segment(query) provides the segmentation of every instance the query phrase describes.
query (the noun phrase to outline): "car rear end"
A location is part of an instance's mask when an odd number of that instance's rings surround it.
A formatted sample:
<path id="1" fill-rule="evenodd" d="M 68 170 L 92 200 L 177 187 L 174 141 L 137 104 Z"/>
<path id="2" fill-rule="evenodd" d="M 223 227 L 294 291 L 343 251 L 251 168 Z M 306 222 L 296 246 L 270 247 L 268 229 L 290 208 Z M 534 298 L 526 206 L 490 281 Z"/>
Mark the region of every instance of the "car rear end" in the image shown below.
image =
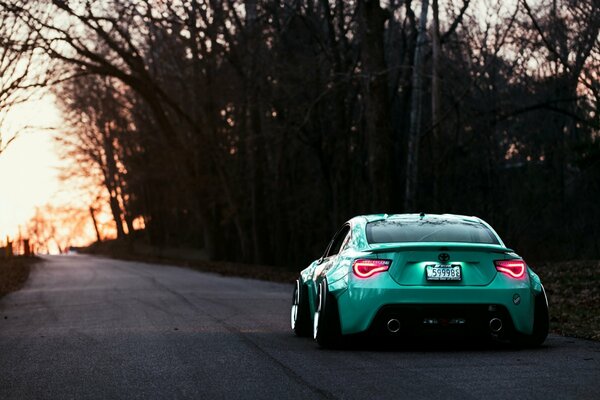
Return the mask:
<path id="1" fill-rule="evenodd" d="M 347 290 L 339 290 L 340 317 L 342 332 L 348 334 L 369 331 L 388 336 L 420 335 L 439 332 L 499 336 L 514 332 L 530 334 L 533 328 L 533 308 L 535 292 L 525 262 L 504 245 L 492 229 L 483 222 L 452 217 L 411 215 L 403 218 L 389 218 L 367 223 L 365 229 L 368 246 L 351 255 L 352 272 L 347 275 Z"/>

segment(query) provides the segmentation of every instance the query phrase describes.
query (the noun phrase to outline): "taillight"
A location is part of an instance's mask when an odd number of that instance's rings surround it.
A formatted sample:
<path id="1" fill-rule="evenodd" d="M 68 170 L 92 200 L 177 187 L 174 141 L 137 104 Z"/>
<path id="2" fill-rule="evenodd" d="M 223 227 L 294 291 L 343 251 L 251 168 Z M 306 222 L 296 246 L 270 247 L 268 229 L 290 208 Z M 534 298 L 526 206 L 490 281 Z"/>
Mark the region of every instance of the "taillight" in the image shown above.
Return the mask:
<path id="1" fill-rule="evenodd" d="M 517 279 L 522 278 L 525 274 L 525 269 L 526 263 L 522 260 L 495 260 L 494 263 L 497 271 L 501 272 L 509 276 Z"/>
<path id="2" fill-rule="evenodd" d="M 367 278 L 372 276 L 378 273 L 388 270 L 391 264 L 391 260 L 379 259 L 356 259 L 353 264 L 353 271 L 356 276 L 360 278 Z"/>

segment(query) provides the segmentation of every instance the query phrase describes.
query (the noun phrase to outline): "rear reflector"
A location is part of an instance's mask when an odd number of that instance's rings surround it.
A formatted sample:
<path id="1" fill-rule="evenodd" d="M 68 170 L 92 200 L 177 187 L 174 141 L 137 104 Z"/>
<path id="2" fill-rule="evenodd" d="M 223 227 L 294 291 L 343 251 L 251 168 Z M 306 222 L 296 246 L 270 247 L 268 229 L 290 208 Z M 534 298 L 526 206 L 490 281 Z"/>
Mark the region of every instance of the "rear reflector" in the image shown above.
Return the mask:
<path id="1" fill-rule="evenodd" d="M 497 271 L 501 272 L 509 276 L 517 279 L 522 278 L 525 274 L 525 262 L 522 260 L 495 260 L 494 263 Z"/>
<path id="2" fill-rule="evenodd" d="M 378 273 L 388 270 L 391 264 L 391 260 L 379 259 L 356 259 L 353 264 L 353 271 L 356 276 L 360 278 L 367 278 L 372 276 Z"/>

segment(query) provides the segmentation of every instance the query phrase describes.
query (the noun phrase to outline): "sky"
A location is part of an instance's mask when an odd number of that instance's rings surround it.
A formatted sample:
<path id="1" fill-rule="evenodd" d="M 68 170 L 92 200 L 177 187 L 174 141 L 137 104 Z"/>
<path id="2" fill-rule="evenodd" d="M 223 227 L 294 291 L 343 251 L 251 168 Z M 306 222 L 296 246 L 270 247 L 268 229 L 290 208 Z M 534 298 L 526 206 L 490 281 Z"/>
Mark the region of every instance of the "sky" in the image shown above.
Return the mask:
<path id="1" fill-rule="evenodd" d="M 13 135 L 18 130 L 27 125 L 38 127 L 20 132 L 19 136 L 12 142 L 0 156 L 0 243 L 4 242 L 7 235 L 14 237 L 19 234 L 19 226 L 24 226 L 33 215 L 36 207 L 49 202 L 59 190 L 59 181 L 58 181 L 60 162 L 52 131 L 40 127 L 56 127 L 60 125 L 60 113 L 50 95 L 46 95 L 42 99 L 29 102 L 11 109 L 2 125 L 3 136 L 5 140 Z"/>
<path id="2" fill-rule="evenodd" d="M 70 164 L 61 158 L 59 145 L 55 138 L 65 126 L 53 95 L 47 94 L 40 99 L 28 102 L 10 109 L 0 126 L 2 136 L 5 141 L 18 131 L 19 135 L 0 155 L 0 247 L 5 246 L 7 235 L 12 240 L 27 237 L 27 224 L 40 208 L 43 215 L 51 210 L 56 214 L 47 216 L 52 220 L 60 219 L 56 235 L 58 242 L 48 243 L 50 253 L 59 253 L 59 247 L 88 245 L 96 238 L 88 208 L 91 203 L 89 192 L 76 186 L 76 182 L 65 182 L 60 180 L 61 170 Z M 105 228 L 110 222 L 110 217 L 105 210 L 99 210 L 96 216 L 102 233 L 111 232 Z M 25 130 L 21 130 L 25 126 L 32 127 Z"/>

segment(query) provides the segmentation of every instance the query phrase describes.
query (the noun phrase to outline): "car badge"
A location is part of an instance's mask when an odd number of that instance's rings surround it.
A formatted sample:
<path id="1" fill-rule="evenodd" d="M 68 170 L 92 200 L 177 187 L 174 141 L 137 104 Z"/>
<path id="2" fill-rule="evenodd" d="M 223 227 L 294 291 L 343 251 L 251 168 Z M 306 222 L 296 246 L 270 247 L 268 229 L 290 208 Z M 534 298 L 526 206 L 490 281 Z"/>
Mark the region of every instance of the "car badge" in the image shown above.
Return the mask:
<path id="1" fill-rule="evenodd" d="M 438 259 L 442 262 L 446 262 L 450 260 L 450 258 L 449 254 L 445 253 L 441 253 L 438 255 Z"/>

